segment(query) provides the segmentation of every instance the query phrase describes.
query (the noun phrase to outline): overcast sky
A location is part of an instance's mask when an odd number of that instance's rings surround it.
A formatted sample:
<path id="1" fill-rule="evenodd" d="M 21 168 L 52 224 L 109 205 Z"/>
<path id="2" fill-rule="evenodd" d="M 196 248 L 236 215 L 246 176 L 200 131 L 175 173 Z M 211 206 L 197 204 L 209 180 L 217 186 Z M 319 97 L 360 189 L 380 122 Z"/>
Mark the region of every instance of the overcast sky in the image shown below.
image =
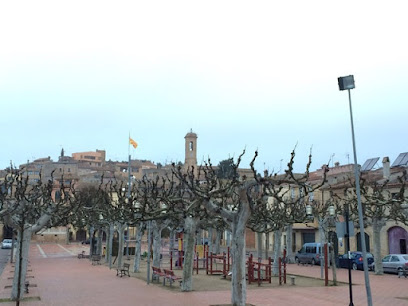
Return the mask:
<path id="1" fill-rule="evenodd" d="M 351 92 L 359 163 L 363 164 L 367 158 L 389 156 L 392 163 L 401 152 L 407 152 L 408 69 L 407 18 L 408 5 L 406 1 L 219 1 L 2 1 L 0 5 L 0 94 L 1 130 L 0 169 L 9 166 L 11 160 L 17 165 L 33 159 L 50 156 L 56 161 L 63 147 L 67 156 L 77 152 L 105 149 L 109 160 L 127 160 L 129 135 L 140 144 L 131 157 L 157 162 L 184 161 L 184 136 L 191 129 L 198 134 L 198 162 L 210 157 L 214 163 L 247 150 L 242 166 L 247 168 L 255 150 L 260 150 L 256 168 L 279 171 L 288 162 L 292 149 L 297 145 L 296 171 L 303 171 L 311 147 L 313 156 L 312 170 L 331 160 L 345 164 L 353 161 L 348 94 L 338 90 L 337 77 L 354 74 L 356 87 Z"/>

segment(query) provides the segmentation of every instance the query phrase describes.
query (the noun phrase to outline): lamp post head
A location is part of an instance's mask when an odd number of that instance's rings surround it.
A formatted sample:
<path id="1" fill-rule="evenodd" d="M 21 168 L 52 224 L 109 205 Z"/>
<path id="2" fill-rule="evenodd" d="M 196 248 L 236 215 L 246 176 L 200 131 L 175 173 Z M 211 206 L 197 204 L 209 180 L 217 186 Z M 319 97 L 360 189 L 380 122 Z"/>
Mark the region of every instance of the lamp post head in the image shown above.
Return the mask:
<path id="1" fill-rule="evenodd" d="M 328 207 L 328 211 L 330 216 L 334 216 L 335 214 L 335 207 L 332 205 Z"/>
<path id="2" fill-rule="evenodd" d="M 354 77 L 353 75 L 348 75 L 350 76 L 339 77 L 338 80 L 339 89 L 340 91 L 345 90 L 353 89 L 355 88 Z"/>
<path id="3" fill-rule="evenodd" d="M 312 208 L 310 204 L 307 204 L 306 207 L 306 215 L 308 216 L 312 216 L 313 214 Z"/>

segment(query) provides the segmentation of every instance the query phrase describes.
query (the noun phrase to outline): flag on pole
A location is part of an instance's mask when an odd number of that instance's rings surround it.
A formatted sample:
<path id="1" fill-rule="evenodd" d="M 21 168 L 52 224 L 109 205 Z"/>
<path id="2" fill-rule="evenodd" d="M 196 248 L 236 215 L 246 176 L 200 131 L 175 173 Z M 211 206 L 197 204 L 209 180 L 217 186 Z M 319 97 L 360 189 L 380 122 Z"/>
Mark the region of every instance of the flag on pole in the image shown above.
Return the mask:
<path id="1" fill-rule="evenodd" d="M 135 141 L 131 138 L 129 136 L 129 143 L 136 149 L 138 145 L 136 141 Z"/>

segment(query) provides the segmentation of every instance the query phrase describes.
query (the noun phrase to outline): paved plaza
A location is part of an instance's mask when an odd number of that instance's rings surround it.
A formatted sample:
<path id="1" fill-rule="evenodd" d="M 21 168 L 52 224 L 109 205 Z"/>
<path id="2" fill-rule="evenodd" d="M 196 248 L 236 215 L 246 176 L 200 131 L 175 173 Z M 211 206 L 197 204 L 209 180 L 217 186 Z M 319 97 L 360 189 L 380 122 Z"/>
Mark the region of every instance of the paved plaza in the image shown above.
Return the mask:
<path id="1" fill-rule="evenodd" d="M 28 273 L 30 284 L 30 292 L 25 296 L 34 298 L 29 301 L 24 301 L 21 305 L 53 305 L 57 306 L 70 305 L 210 305 L 230 304 L 230 290 L 180 292 L 176 285 L 171 289 L 156 283 L 147 285 L 145 281 L 134 277 L 116 277 L 116 270 L 103 265 L 93 266 L 88 259 L 78 259 L 77 254 L 84 250 L 88 251 L 88 247 L 76 244 L 67 245 L 57 244 L 38 244 L 32 243 L 30 251 L 30 264 Z M 349 305 L 349 290 L 347 285 L 324 287 L 307 287 L 286 285 L 267 288 L 251 287 L 247 293 L 247 303 L 255 305 Z M 377 276 L 370 272 L 370 281 L 374 305 L 388 305 L 397 306 L 408 305 L 408 279 L 390 275 Z M 353 295 L 354 305 L 367 305 L 366 295 L 364 283 L 364 273 L 360 271 L 352 271 L 353 283 Z M 13 266 L 8 262 L 0 278 L 0 298 L 10 298 Z M 288 265 L 288 273 L 316 278 L 320 278 L 320 267 Z M 338 269 L 338 280 L 344 282 L 348 281 L 347 269 Z M 4 302 L 0 305 L 15 305 L 15 302 Z M 204 276 L 210 278 L 215 276 Z"/>

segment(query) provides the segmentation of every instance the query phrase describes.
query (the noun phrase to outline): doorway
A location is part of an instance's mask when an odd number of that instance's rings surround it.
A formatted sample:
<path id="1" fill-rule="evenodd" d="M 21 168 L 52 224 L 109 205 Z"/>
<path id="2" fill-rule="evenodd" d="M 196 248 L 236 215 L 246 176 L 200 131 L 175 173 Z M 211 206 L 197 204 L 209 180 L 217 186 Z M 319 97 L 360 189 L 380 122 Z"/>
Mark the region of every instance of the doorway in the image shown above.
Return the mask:
<path id="1" fill-rule="evenodd" d="M 407 254 L 406 244 L 406 240 L 404 239 L 400 239 L 400 254 Z"/>

